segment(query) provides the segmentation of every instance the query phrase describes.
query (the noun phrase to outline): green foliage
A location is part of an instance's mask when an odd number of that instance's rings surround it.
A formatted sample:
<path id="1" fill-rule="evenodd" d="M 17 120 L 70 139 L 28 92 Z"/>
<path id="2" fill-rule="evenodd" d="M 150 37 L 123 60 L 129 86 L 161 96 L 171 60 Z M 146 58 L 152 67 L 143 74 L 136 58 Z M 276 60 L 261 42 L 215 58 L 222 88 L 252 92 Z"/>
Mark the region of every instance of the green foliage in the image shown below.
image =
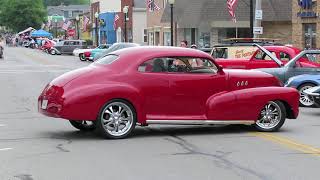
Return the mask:
<path id="1" fill-rule="evenodd" d="M 32 27 L 38 29 L 40 28 L 42 24 L 45 20 L 46 14 L 47 14 L 43 4 L 43 0 L 0 0 L 1 7 L 0 10 L 0 19 L 1 25 L 6 26 L 16 32 L 23 30 L 29 27 Z"/>
<path id="2" fill-rule="evenodd" d="M 67 5 L 73 4 L 72 5 L 88 4 L 90 3 L 90 0 L 44 0 L 45 7 L 46 6 L 57 6 L 62 4 Z"/>

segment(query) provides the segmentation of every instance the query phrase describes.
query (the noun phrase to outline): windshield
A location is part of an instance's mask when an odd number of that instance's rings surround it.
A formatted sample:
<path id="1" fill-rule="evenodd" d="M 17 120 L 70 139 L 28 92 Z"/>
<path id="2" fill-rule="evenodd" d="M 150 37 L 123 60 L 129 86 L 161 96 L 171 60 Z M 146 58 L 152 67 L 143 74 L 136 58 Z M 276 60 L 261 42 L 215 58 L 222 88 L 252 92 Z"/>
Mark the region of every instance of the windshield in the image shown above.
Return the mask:
<path id="1" fill-rule="evenodd" d="M 116 55 L 111 55 L 111 54 L 106 56 L 102 58 L 101 58 L 98 60 L 94 62 L 94 64 L 98 64 L 107 65 L 112 63 L 118 59 L 118 56 Z"/>

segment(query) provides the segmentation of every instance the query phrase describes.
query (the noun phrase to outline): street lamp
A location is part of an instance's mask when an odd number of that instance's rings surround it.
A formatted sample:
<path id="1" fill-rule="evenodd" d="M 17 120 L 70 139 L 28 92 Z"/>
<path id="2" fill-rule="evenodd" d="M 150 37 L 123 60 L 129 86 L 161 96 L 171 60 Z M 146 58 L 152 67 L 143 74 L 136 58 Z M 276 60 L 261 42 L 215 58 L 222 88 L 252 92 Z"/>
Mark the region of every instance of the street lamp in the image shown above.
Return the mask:
<path id="1" fill-rule="evenodd" d="M 78 14 L 76 17 L 77 34 L 77 38 L 79 41 L 80 37 L 79 28 L 79 24 L 80 18 Z"/>
<path id="2" fill-rule="evenodd" d="M 98 29 L 98 22 L 99 14 L 97 11 L 94 16 L 95 16 L 95 30 L 96 38 L 96 42 L 97 48 L 99 46 L 99 42 Z"/>
<path id="3" fill-rule="evenodd" d="M 55 23 L 55 37 L 58 38 L 57 33 L 57 25 L 58 21 L 55 17 L 54 21 Z"/>
<path id="4" fill-rule="evenodd" d="M 127 42 L 127 17 L 129 9 L 129 6 L 125 6 L 123 7 L 124 19 L 124 26 L 125 24 L 124 30 L 125 42 Z"/>
<path id="5" fill-rule="evenodd" d="M 173 35 L 174 31 L 173 30 L 173 5 L 175 4 L 175 0 L 169 0 L 168 3 L 169 1 L 171 12 L 171 46 L 174 46 Z"/>

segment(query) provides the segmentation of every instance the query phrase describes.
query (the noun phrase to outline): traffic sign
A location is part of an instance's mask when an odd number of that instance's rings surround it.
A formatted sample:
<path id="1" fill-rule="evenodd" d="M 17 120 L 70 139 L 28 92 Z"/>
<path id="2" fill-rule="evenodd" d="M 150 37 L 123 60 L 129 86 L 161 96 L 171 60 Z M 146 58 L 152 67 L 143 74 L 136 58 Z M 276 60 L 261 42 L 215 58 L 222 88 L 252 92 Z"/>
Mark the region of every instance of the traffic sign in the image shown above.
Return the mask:
<path id="1" fill-rule="evenodd" d="M 255 15 L 255 19 L 258 20 L 262 20 L 263 18 L 263 11 L 261 10 L 256 10 Z"/>
<path id="2" fill-rule="evenodd" d="M 256 34 L 261 34 L 259 35 L 263 34 L 263 27 L 254 27 L 253 29 L 253 33 Z"/>

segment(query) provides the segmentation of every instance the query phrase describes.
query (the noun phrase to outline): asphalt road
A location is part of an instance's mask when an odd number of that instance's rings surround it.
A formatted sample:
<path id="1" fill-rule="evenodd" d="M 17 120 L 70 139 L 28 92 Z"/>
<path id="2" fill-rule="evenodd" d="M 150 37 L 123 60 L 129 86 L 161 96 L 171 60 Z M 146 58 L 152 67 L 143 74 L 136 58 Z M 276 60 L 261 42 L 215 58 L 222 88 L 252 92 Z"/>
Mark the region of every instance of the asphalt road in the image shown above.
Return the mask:
<path id="1" fill-rule="evenodd" d="M 106 140 L 93 133 L 82 133 L 73 128 L 67 121 L 45 117 L 37 112 L 37 97 L 48 82 L 57 76 L 73 69 L 89 65 L 89 62 L 80 62 L 76 57 L 68 56 L 51 56 L 36 50 L 21 48 L 5 48 L 5 59 L 0 61 L 0 180 L 105 180 L 109 179 L 120 180 L 222 180 L 233 179 L 254 180 L 258 179 L 267 180 L 314 180 L 319 179 L 320 155 L 320 109 L 301 109 L 300 117 L 296 120 L 288 120 L 280 132 L 274 133 L 258 133 L 245 126 L 230 126 L 224 127 L 202 126 L 152 126 L 136 129 L 133 136 L 127 139 L 119 140 Z"/>

